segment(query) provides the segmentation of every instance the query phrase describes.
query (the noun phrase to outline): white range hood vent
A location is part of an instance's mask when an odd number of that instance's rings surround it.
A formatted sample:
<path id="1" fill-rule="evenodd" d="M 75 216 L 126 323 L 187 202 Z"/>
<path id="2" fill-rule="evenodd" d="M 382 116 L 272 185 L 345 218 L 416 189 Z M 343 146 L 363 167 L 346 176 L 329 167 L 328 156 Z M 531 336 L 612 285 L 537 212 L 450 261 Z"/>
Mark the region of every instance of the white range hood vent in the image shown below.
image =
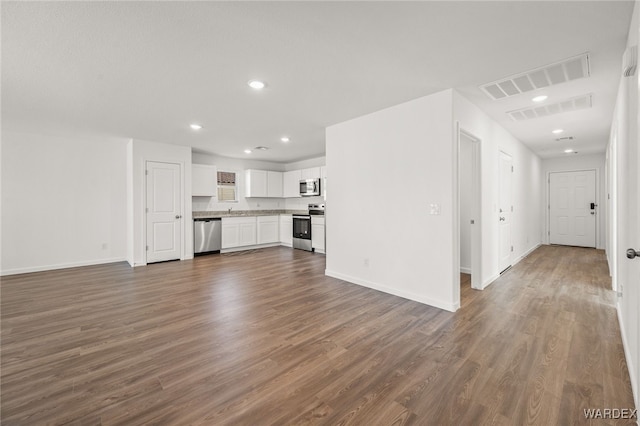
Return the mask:
<path id="1" fill-rule="evenodd" d="M 567 112 L 590 108 L 592 107 L 592 94 L 588 94 L 566 100 L 556 103 L 520 109 L 507 112 L 513 121 L 521 121 L 543 117 L 554 115 Z"/>
<path id="2" fill-rule="evenodd" d="M 590 76 L 589 54 L 587 53 L 539 68 L 479 86 L 491 99 L 495 100 L 502 99 L 543 88 Z"/>

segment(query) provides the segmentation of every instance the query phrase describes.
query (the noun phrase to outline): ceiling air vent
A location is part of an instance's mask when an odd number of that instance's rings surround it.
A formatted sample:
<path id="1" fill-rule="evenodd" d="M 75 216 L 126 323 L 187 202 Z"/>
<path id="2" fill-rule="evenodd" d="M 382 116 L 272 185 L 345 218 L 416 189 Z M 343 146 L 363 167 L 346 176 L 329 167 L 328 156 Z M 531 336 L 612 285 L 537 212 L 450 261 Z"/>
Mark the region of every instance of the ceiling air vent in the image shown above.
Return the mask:
<path id="1" fill-rule="evenodd" d="M 261 146 L 257 146 L 259 147 L 255 147 L 254 150 L 258 150 L 265 151 L 269 149 L 269 147 Z"/>
<path id="2" fill-rule="evenodd" d="M 538 89 L 555 85 L 585 77 L 590 76 L 589 57 L 587 53 L 549 65 L 486 84 L 480 87 L 491 99 L 496 100 L 517 95 Z"/>
<path id="3" fill-rule="evenodd" d="M 627 48 L 624 54 L 623 61 L 623 77 L 630 77 L 634 76 L 636 71 L 637 65 L 637 46 L 632 46 Z"/>
<path id="4" fill-rule="evenodd" d="M 563 141 L 573 141 L 575 138 L 572 136 L 569 136 L 565 137 L 557 138 L 554 140 L 560 142 Z"/>
<path id="5" fill-rule="evenodd" d="M 515 121 L 520 121 L 538 118 L 573 111 L 590 108 L 592 107 L 592 94 L 588 94 L 556 103 L 520 109 L 507 112 L 508 115 Z"/>

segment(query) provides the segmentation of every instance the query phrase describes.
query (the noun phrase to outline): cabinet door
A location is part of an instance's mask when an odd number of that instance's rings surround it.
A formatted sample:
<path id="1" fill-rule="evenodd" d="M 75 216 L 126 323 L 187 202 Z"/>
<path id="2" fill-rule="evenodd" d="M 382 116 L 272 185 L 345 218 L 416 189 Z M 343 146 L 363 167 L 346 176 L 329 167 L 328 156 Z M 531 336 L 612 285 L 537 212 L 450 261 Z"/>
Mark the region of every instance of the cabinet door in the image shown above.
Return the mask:
<path id="1" fill-rule="evenodd" d="M 217 197 L 217 178 L 216 167 L 212 165 L 192 164 L 192 196 L 198 196 Z"/>
<path id="2" fill-rule="evenodd" d="M 279 220 L 278 216 L 268 216 L 266 217 L 258 217 L 258 244 L 274 243 L 279 242 Z"/>
<path id="3" fill-rule="evenodd" d="M 280 218 L 279 230 L 280 238 L 280 243 L 290 246 L 292 245 L 293 221 L 291 215 L 281 215 Z"/>
<path id="4" fill-rule="evenodd" d="M 316 167 L 314 168 L 302 169 L 301 172 L 301 179 L 319 179 L 321 176 L 320 167 Z"/>
<path id="5" fill-rule="evenodd" d="M 324 225 L 316 224 L 312 224 L 312 248 L 319 250 L 324 252 L 325 248 L 325 229 Z"/>
<path id="6" fill-rule="evenodd" d="M 222 249 L 231 248 L 240 246 L 240 241 L 239 239 L 240 235 L 239 230 L 240 232 L 239 224 L 234 223 L 230 224 L 225 223 L 223 218 L 222 228 L 221 245 Z"/>
<path id="7" fill-rule="evenodd" d="M 283 197 L 283 172 L 267 171 L 267 197 L 275 197 L 279 198 Z"/>
<path id="8" fill-rule="evenodd" d="M 256 225 L 255 221 L 252 223 L 241 223 L 239 226 L 239 246 L 255 245 L 257 240 L 256 237 Z"/>
<path id="9" fill-rule="evenodd" d="M 268 197 L 267 188 L 267 171 L 259 170 L 246 170 L 245 177 L 245 197 Z"/>
<path id="10" fill-rule="evenodd" d="M 293 198 L 300 197 L 300 188 L 299 186 L 301 178 L 301 170 L 295 170 L 293 171 L 285 172 L 283 176 L 283 196 L 286 198 Z"/>

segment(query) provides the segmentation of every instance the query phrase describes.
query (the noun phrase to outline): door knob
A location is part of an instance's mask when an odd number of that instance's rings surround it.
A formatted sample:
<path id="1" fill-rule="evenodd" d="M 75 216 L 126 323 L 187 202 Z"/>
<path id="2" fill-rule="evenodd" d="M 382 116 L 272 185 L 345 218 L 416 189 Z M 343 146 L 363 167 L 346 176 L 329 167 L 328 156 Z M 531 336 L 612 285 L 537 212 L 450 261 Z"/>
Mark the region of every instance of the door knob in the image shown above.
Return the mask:
<path id="1" fill-rule="evenodd" d="M 499 220 L 501 221 L 505 221 L 506 220 L 505 217 L 500 217 Z"/>
<path id="2" fill-rule="evenodd" d="M 183 216 L 179 215 L 176 215 L 175 218 L 177 219 L 179 219 Z"/>
<path id="3" fill-rule="evenodd" d="M 637 251 L 632 248 L 629 248 L 626 252 L 627 258 L 632 259 L 637 258 L 635 257 L 640 257 L 640 251 Z"/>

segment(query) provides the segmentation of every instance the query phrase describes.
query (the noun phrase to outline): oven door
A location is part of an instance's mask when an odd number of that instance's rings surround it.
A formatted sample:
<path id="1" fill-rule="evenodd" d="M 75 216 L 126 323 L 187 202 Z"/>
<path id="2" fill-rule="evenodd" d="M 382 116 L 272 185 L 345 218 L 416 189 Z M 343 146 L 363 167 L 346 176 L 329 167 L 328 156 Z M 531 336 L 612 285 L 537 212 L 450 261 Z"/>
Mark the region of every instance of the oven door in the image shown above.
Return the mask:
<path id="1" fill-rule="evenodd" d="M 311 220 L 310 216 L 293 216 L 293 238 L 295 238 L 311 240 Z"/>

